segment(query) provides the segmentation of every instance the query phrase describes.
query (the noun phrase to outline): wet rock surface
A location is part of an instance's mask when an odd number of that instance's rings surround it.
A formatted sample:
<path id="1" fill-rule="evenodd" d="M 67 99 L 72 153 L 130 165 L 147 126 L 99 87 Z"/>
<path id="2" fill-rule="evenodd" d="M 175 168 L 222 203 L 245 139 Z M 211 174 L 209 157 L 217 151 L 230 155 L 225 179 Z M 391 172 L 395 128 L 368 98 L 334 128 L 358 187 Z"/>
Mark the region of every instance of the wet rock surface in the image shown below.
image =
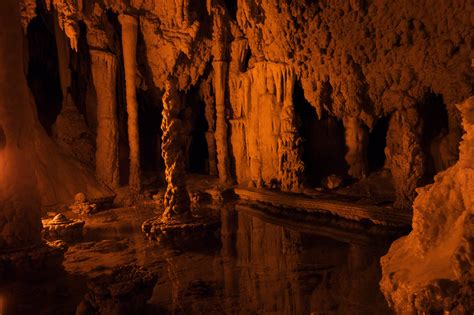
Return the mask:
<path id="1" fill-rule="evenodd" d="M 89 292 L 85 295 L 84 299 L 79 305 L 76 311 L 76 315 L 99 314 L 121 315 L 130 314 L 138 314 L 144 312 L 146 301 L 151 297 L 154 286 L 157 280 L 156 275 L 141 267 L 134 265 L 127 265 L 118 267 L 112 270 L 111 274 L 99 276 L 91 280 L 88 285 Z"/>

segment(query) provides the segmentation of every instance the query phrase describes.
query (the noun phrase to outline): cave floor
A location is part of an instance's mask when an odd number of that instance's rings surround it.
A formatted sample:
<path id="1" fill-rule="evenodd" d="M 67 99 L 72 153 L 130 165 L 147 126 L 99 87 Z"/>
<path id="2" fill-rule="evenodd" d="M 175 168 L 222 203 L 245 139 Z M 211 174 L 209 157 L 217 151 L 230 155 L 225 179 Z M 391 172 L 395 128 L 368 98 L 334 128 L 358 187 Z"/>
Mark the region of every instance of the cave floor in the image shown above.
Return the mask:
<path id="1" fill-rule="evenodd" d="M 252 207 L 234 202 L 229 202 L 222 206 L 209 209 L 208 214 L 221 218 L 221 228 L 213 235 L 196 239 L 185 244 L 163 245 L 146 239 L 140 228 L 142 222 L 156 214 L 156 208 L 145 205 L 104 211 L 87 218 L 81 242 L 70 244 L 63 263 L 64 271 L 58 270 L 42 281 L 16 282 L 0 285 L 0 311 L 1 315 L 20 314 L 72 314 L 86 291 L 88 278 L 110 272 L 116 266 L 133 263 L 143 266 L 156 273 L 159 277 L 147 306 L 149 314 L 344 314 L 391 314 L 379 289 L 380 271 L 379 258 L 386 252 L 393 237 L 385 233 L 376 233 L 368 236 L 355 229 L 352 234 L 350 226 L 329 225 L 327 221 L 316 218 L 303 224 L 300 219 L 293 220 L 268 214 Z"/>

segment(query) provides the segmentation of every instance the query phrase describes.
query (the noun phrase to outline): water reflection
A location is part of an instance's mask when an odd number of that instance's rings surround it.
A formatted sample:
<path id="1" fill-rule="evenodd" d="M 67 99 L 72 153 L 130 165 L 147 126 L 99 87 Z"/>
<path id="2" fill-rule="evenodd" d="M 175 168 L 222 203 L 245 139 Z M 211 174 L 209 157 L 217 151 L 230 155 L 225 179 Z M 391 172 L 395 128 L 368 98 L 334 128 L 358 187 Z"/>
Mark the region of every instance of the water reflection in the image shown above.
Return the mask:
<path id="1" fill-rule="evenodd" d="M 327 238 L 328 230 L 319 229 L 315 224 L 309 224 L 303 229 L 297 224 L 272 221 L 247 211 L 236 211 L 234 205 L 227 205 L 220 211 L 221 227 L 216 239 L 195 239 L 195 245 L 184 248 L 163 247 L 145 239 L 138 227 L 144 218 L 132 213 L 129 221 L 121 216 L 116 222 L 122 226 L 129 224 L 128 228 L 119 228 L 113 223 L 104 223 L 94 231 L 94 224 L 90 224 L 88 232 L 93 238 L 84 238 L 88 242 L 72 246 L 66 256 L 64 266 L 69 275 L 53 278 L 40 284 L 19 283 L 0 286 L 0 306 L 3 310 L 2 315 L 17 314 L 74 314 L 74 310 L 85 291 L 85 278 L 93 273 L 105 272 L 115 266 L 131 262 L 138 263 L 157 273 L 159 278 L 149 303 L 148 314 L 365 314 L 391 314 L 378 287 L 380 276 L 379 258 L 388 250 L 388 243 L 373 245 L 369 238 L 335 231 L 338 240 Z M 110 241 L 98 240 L 99 235 L 107 235 Z M 5 302 L 6 297 L 13 302 Z"/>
<path id="2" fill-rule="evenodd" d="M 168 277 L 157 286 L 152 302 L 168 309 L 170 313 L 185 314 L 362 314 L 391 314 L 379 290 L 378 283 L 380 276 L 379 258 L 386 252 L 388 244 L 384 246 L 337 241 L 318 235 L 318 230 L 302 232 L 288 227 L 272 224 L 243 211 L 235 211 L 233 207 L 227 207 L 221 211 L 221 245 L 219 256 L 213 255 L 185 259 L 181 256 L 171 256 L 168 260 Z M 172 288 L 167 296 L 166 290 Z"/>

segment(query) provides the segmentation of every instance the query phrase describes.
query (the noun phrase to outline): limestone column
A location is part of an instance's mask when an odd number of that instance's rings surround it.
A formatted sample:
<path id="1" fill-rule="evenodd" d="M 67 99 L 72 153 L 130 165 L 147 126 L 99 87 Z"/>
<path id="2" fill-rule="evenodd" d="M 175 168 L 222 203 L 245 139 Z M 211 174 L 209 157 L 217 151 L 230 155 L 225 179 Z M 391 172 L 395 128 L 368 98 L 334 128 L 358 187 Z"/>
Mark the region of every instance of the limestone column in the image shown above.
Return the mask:
<path id="1" fill-rule="evenodd" d="M 136 80 L 137 78 L 136 53 L 138 30 L 138 21 L 136 17 L 130 15 L 120 14 L 118 18 L 122 28 L 122 44 L 125 74 L 126 88 L 126 98 L 128 118 L 128 132 L 130 152 L 130 170 L 129 185 L 131 190 L 138 192 L 141 188 L 141 181 L 139 137 L 138 120 L 138 106 L 136 94 Z"/>
<path id="2" fill-rule="evenodd" d="M 346 162 L 349 166 L 348 174 L 353 177 L 358 179 L 362 179 L 366 177 L 368 172 L 367 152 L 368 140 L 368 132 L 361 121 L 356 117 L 345 117 L 343 120 L 345 131 L 345 139 L 347 150 L 345 157 Z"/>
<path id="3" fill-rule="evenodd" d="M 397 196 L 395 206 L 402 209 L 410 209 L 416 194 L 415 189 L 420 186 L 425 169 L 425 160 L 421 143 L 422 127 L 417 111 L 413 108 L 397 110 L 391 117 L 387 134 L 387 146 L 385 151 L 387 159 L 393 178 Z"/>
<path id="4" fill-rule="evenodd" d="M 115 55 L 101 50 L 90 49 L 91 61 L 91 71 L 97 97 L 97 116 L 96 157 L 96 176 L 105 184 L 112 188 L 117 188 L 119 185 L 119 170 L 118 147 L 118 125 L 116 109 L 116 69 L 117 67 Z"/>
<path id="5" fill-rule="evenodd" d="M 36 183 L 34 160 L 31 148 L 36 145 L 35 140 L 32 136 L 35 125 L 34 120 L 34 109 L 30 103 L 29 94 L 23 66 L 23 37 L 20 17 L 19 4 L 17 0 L 1 0 L 0 5 L 0 64 L 0 251 L 20 249 L 24 247 L 32 247 L 41 243 L 40 199 Z"/>
<path id="6" fill-rule="evenodd" d="M 212 86 L 212 76 L 210 76 L 206 81 L 202 82 L 199 88 L 199 94 L 205 105 L 205 117 L 208 124 L 208 130 L 205 135 L 208 149 L 208 155 L 209 175 L 213 176 L 218 175 L 217 166 L 217 156 L 215 138 L 215 113 L 214 98 L 211 92 Z"/>
<path id="7" fill-rule="evenodd" d="M 227 136 L 227 132 L 226 109 L 225 100 L 227 79 L 228 63 L 225 59 L 226 26 L 224 20 L 225 14 L 222 7 L 215 7 L 213 10 L 213 19 L 214 23 L 213 30 L 213 42 L 214 40 L 212 51 L 215 60 L 212 63 L 214 71 L 214 76 L 213 80 L 215 97 L 216 115 L 216 123 L 215 134 L 217 153 L 219 179 L 222 184 L 227 184 L 232 182 L 229 167 L 229 156 Z"/>
<path id="8" fill-rule="evenodd" d="M 281 126 L 280 129 L 280 136 L 278 140 L 278 150 L 279 166 L 278 164 L 279 179 L 281 183 L 281 191 L 299 192 L 301 189 L 304 170 L 304 165 L 301 158 L 302 154 L 302 139 L 299 137 L 296 124 L 296 117 L 294 109 L 293 96 L 295 76 L 293 70 L 285 67 L 281 72 L 281 81 L 283 85 L 283 105 L 281 110 L 280 119 Z"/>
<path id="9" fill-rule="evenodd" d="M 216 102 L 216 120 L 215 137 L 217 156 L 217 164 L 220 182 L 224 184 L 229 183 L 231 180 L 229 169 L 229 159 L 227 135 L 227 123 L 225 115 L 225 88 L 227 76 L 227 62 L 223 61 L 215 61 L 212 63 L 214 71 L 214 87 Z"/>
<path id="10" fill-rule="evenodd" d="M 205 135 L 208 149 L 208 153 L 209 175 L 213 176 L 218 175 L 217 166 L 217 153 L 215 135 L 215 118 L 214 120 L 215 113 L 215 109 L 213 100 L 208 100 L 210 101 L 205 102 L 205 114 L 206 120 L 208 124 L 208 130 Z"/>
<path id="11" fill-rule="evenodd" d="M 184 136 L 182 133 L 183 125 L 179 115 L 182 109 L 182 104 L 177 91 L 177 81 L 174 79 L 169 79 L 166 83 L 166 88 L 163 98 L 162 122 L 161 128 L 163 132 L 162 139 L 162 155 L 165 165 L 165 178 L 167 182 L 167 188 L 164 199 L 165 210 L 162 217 L 163 222 L 185 216 L 190 214 L 190 201 L 185 180 L 185 157 L 183 152 Z"/>

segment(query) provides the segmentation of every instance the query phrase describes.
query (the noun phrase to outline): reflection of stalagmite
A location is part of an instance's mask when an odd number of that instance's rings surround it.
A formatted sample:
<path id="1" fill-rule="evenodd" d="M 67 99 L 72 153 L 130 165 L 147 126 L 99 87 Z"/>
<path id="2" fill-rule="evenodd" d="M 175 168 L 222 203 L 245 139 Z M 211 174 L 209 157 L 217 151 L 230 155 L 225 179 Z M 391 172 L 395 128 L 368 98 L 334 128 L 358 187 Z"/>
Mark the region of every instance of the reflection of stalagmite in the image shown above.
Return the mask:
<path id="1" fill-rule="evenodd" d="M 140 171 L 140 154 L 139 141 L 138 118 L 138 106 L 136 94 L 136 81 L 137 77 L 136 60 L 136 53 L 138 29 L 138 19 L 130 15 L 123 14 L 119 16 L 119 21 L 122 27 L 122 42 L 124 63 L 126 87 L 126 95 L 128 119 L 128 132 L 130 152 L 130 170 L 129 185 L 131 190 L 140 191 L 141 187 Z"/>
<path id="2" fill-rule="evenodd" d="M 397 196 L 396 207 L 409 209 L 416 195 L 415 189 L 419 186 L 422 177 L 424 173 L 424 157 L 421 145 L 421 124 L 416 109 L 407 109 L 395 112 L 391 118 L 387 135 L 387 140 L 386 155 L 394 181 Z"/>
<path id="3" fill-rule="evenodd" d="M 161 128 L 163 132 L 162 139 L 162 154 L 165 165 L 165 176 L 167 183 L 167 188 L 164 200 L 165 211 L 162 220 L 166 221 L 189 213 L 190 205 L 189 195 L 186 188 L 185 175 L 185 159 L 182 149 L 183 143 L 182 126 L 182 122 L 179 117 L 182 106 L 181 101 L 177 92 L 177 82 L 173 79 L 169 79 L 166 83 L 166 89 L 163 98 L 162 124 Z"/>
<path id="4" fill-rule="evenodd" d="M 228 64 L 225 60 L 225 52 L 226 30 L 224 23 L 224 16 L 223 9 L 218 7 L 212 11 L 214 11 L 213 20 L 214 20 L 213 41 L 214 39 L 213 48 L 214 61 L 212 63 L 214 71 L 214 77 L 213 79 L 216 104 L 216 122 L 215 135 L 217 151 L 218 166 L 219 178 L 222 183 L 229 183 L 231 179 L 229 167 L 229 159 L 227 135 L 226 109 L 225 100 Z"/>
<path id="5" fill-rule="evenodd" d="M 345 117 L 343 121 L 345 129 L 345 139 L 347 148 L 347 152 L 344 158 L 349 166 L 348 174 L 357 179 L 365 178 L 367 174 L 367 155 L 368 133 L 361 121 L 355 117 Z"/>
<path id="6" fill-rule="evenodd" d="M 96 153 L 96 173 L 98 178 L 103 182 L 113 188 L 119 187 L 119 172 L 118 149 L 118 124 L 117 120 L 115 91 L 116 85 L 116 57 L 108 52 L 97 50 L 91 50 L 91 70 L 94 84 L 97 96 L 97 121 L 98 119 L 96 143 L 97 148 Z"/>

